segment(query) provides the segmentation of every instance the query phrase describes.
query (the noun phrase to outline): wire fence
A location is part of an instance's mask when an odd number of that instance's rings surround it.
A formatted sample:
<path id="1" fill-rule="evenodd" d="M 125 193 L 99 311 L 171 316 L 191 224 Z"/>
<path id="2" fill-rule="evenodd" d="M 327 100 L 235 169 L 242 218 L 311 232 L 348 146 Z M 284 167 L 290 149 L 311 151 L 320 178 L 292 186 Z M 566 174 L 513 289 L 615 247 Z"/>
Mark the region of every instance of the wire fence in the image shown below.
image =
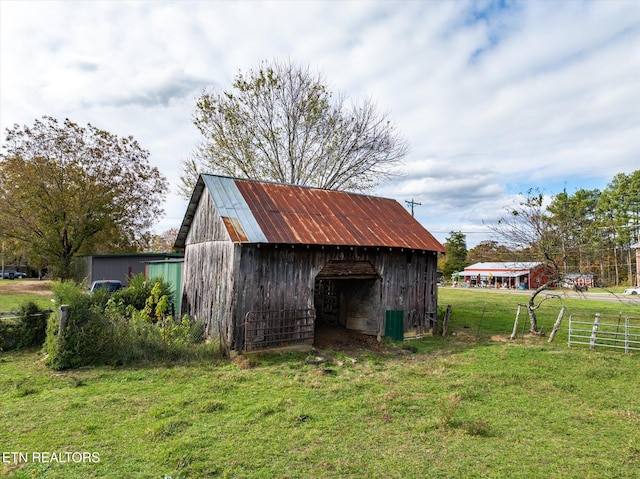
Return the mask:
<path id="1" fill-rule="evenodd" d="M 7 350 L 14 349 L 17 347 L 18 335 L 17 329 L 20 327 L 20 321 L 17 312 L 9 311 L 4 312 L 0 312 L 0 350 Z"/>

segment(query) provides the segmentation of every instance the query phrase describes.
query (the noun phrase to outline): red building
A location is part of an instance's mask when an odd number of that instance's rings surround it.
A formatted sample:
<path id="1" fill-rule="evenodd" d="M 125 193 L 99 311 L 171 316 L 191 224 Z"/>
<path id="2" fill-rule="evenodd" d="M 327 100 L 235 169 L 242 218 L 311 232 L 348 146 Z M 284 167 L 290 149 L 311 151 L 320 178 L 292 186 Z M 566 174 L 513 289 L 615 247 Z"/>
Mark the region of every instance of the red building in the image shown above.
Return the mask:
<path id="1" fill-rule="evenodd" d="M 474 264 L 467 267 L 462 272 L 458 273 L 459 280 L 464 285 L 471 287 L 516 288 L 523 289 L 536 288 L 550 281 L 553 277 L 553 272 L 549 271 L 549 267 L 543 263 L 537 262 L 484 262 Z"/>

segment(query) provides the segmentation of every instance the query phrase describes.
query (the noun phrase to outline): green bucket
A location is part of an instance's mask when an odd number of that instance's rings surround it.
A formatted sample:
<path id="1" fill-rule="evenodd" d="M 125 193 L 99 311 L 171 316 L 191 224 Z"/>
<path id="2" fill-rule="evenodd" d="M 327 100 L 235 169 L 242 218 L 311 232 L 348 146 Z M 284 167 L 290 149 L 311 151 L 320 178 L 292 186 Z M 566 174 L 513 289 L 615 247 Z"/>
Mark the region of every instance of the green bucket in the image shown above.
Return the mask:
<path id="1" fill-rule="evenodd" d="M 385 336 L 397 341 L 401 341 L 404 340 L 404 310 L 387 310 L 385 320 Z"/>

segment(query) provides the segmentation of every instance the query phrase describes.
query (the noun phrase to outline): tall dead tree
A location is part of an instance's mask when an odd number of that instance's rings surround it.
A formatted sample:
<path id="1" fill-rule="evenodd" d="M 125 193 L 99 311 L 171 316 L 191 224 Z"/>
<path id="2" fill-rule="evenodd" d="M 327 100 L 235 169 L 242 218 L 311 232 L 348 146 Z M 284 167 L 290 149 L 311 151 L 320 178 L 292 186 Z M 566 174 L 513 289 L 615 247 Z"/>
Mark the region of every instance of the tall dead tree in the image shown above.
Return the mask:
<path id="1" fill-rule="evenodd" d="M 499 220 L 497 224 L 490 227 L 496 236 L 497 240 L 509 247 L 512 251 L 516 251 L 527 257 L 527 261 L 538 261 L 545 265 L 548 280 L 541 284 L 533 290 L 527 304 L 527 309 L 530 321 L 530 333 L 535 334 L 543 334 L 538 325 L 536 313 L 536 298 L 539 294 L 560 282 L 560 270 L 558 265 L 562 258 L 558 256 L 563 232 L 550 220 L 550 216 L 546 212 L 547 199 L 538 189 L 529 189 L 527 193 L 519 196 L 511 207 L 506 207 L 506 214 Z"/>
<path id="2" fill-rule="evenodd" d="M 336 190 L 367 191 L 394 175 L 396 167 L 409 150 L 408 143 L 397 131 L 388 114 L 379 112 L 371 99 L 349 102 L 344 94 L 332 94 L 322 76 L 299 64 L 274 61 L 262 63 L 258 69 L 238 74 L 230 88 L 223 90 L 205 90 L 197 101 L 193 120 L 201 135 L 201 140 L 193 156 L 184 162 L 180 190 L 188 198 L 200 172 L 212 173 L 235 177 L 264 180 Z"/>

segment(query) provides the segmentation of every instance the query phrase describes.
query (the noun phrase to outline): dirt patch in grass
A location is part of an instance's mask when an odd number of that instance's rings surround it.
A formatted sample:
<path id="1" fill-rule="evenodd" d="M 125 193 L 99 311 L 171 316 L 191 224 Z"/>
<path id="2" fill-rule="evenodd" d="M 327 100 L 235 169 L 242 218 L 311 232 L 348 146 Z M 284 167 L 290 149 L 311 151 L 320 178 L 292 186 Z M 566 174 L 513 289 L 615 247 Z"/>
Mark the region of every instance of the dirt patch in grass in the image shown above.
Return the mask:
<path id="1" fill-rule="evenodd" d="M 53 296 L 51 291 L 52 281 L 48 280 L 23 280 L 18 279 L 16 280 L 0 280 L 0 290 L 3 294 L 12 295 L 35 295 L 45 297 Z"/>
<path id="2" fill-rule="evenodd" d="M 388 349 L 384 343 L 378 340 L 376 336 L 362 334 L 338 325 L 330 325 L 317 323 L 314 336 L 314 347 L 320 350 L 326 349 L 331 350 L 349 353 L 361 350 L 384 351 Z"/>
<path id="3" fill-rule="evenodd" d="M 492 336 L 491 337 L 491 341 L 494 342 L 509 342 L 511 341 L 508 335 L 494 335 Z"/>
<path id="4" fill-rule="evenodd" d="M 456 331 L 451 335 L 455 335 L 455 341 L 461 343 L 469 344 L 478 342 L 478 338 L 473 334 L 471 332 L 467 332 L 463 330 L 459 330 L 461 331 Z"/>

